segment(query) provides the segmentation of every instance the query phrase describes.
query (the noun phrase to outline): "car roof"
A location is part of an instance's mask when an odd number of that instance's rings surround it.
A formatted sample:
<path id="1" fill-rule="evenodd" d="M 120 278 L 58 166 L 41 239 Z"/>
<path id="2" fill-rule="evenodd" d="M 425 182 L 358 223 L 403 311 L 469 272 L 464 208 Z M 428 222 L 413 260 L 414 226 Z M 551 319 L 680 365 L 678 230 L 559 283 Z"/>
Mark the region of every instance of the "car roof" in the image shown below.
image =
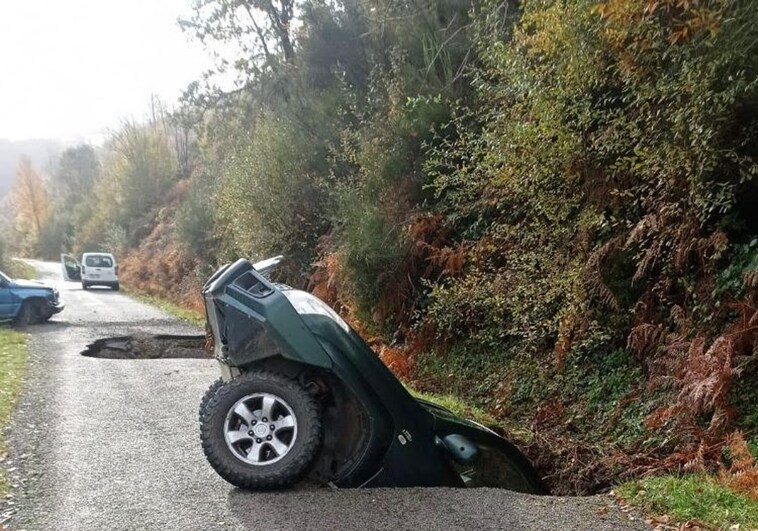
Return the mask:
<path id="1" fill-rule="evenodd" d="M 104 252 L 86 252 L 82 254 L 83 257 L 90 256 L 105 256 L 113 258 L 114 256 L 113 254 Z"/>

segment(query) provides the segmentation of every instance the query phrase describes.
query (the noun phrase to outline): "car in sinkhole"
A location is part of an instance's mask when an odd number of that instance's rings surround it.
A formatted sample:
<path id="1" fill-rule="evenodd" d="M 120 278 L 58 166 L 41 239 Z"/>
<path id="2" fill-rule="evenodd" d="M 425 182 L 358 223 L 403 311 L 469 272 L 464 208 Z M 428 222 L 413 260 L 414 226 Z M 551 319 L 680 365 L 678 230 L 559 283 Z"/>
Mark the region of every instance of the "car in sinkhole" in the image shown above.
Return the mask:
<path id="1" fill-rule="evenodd" d="M 269 280 L 281 256 L 253 264 L 245 258 L 219 268 L 202 288 L 206 312 L 221 377 L 211 385 L 201 402 L 199 415 L 202 447 L 210 464 L 221 477 L 243 490 L 287 489 L 306 477 L 335 487 L 497 487 L 532 494 L 547 494 L 547 487 L 525 456 L 511 443 L 486 426 L 461 418 L 439 405 L 413 397 L 362 338 L 329 306 L 311 294 Z"/>

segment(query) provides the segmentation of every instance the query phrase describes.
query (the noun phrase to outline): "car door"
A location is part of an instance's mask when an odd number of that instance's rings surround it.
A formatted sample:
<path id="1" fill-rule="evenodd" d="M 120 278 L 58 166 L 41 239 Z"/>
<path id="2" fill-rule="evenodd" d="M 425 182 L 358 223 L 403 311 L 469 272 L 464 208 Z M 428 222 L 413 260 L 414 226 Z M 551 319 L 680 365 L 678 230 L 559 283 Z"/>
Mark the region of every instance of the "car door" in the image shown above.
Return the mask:
<path id="1" fill-rule="evenodd" d="M 100 270 L 101 278 L 106 281 L 111 282 L 115 282 L 117 279 L 115 273 L 115 269 L 114 258 L 108 255 L 101 255 L 100 258 L 100 264 L 101 268 Z"/>
<path id="2" fill-rule="evenodd" d="M 67 254 L 61 254 L 61 259 L 62 273 L 64 280 L 71 281 L 77 281 L 81 280 L 81 265 L 75 257 Z"/>

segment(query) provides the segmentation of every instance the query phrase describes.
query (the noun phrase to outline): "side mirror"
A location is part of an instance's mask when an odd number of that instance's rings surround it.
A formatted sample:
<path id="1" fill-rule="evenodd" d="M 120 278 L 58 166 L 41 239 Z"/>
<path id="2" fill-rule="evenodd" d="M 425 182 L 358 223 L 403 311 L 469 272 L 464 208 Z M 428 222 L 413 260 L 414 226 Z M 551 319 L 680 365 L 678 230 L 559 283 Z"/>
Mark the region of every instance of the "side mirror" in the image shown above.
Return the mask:
<path id="1" fill-rule="evenodd" d="M 436 439 L 437 445 L 441 447 L 457 462 L 464 465 L 471 463 L 475 459 L 478 454 L 478 448 L 474 443 L 464 436 L 459 434 L 451 434 L 440 439 Z"/>
<path id="2" fill-rule="evenodd" d="M 284 260 L 284 256 L 281 255 L 273 257 L 254 263 L 253 268 L 261 274 L 268 278 L 271 272 Z"/>

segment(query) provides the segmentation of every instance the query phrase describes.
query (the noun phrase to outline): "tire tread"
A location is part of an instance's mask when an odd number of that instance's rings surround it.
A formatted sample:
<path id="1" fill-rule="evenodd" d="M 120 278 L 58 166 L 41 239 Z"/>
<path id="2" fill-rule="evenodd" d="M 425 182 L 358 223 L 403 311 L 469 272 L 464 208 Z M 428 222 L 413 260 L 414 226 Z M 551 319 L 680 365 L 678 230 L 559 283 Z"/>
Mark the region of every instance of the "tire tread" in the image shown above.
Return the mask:
<path id="1" fill-rule="evenodd" d="M 203 397 L 199 413 L 200 427 L 200 436 L 204 453 L 210 464 L 223 479 L 240 488 L 248 490 L 264 490 L 283 489 L 291 486 L 300 480 L 308 473 L 318 454 L 322 438 L 322 426 L 319 406 L 316 400 L 298 385 L 296 381 L 279 374 L 265 370 L 246 373 L 228 382 L 219 379 L 212 384 Z M 227 413 L 219 411 L 220 404 L 225 398 L 250 382 L 268 380 L 299 394 L 303 399 L 306 411 L 304 415 L 311 419 L 313 426 L 308 439 L 304 441 L 298 456 L 286 467 L 263 476 L 255 476 L 243 473 L 235 467 L 229 466 L 224 457 L 220 455 L 214 445 L 211 425 L 213 415 Z M 226 458 L 236 459 L 233 455 Z M 220 451 L 228 451 L 225 447 Z"/>

